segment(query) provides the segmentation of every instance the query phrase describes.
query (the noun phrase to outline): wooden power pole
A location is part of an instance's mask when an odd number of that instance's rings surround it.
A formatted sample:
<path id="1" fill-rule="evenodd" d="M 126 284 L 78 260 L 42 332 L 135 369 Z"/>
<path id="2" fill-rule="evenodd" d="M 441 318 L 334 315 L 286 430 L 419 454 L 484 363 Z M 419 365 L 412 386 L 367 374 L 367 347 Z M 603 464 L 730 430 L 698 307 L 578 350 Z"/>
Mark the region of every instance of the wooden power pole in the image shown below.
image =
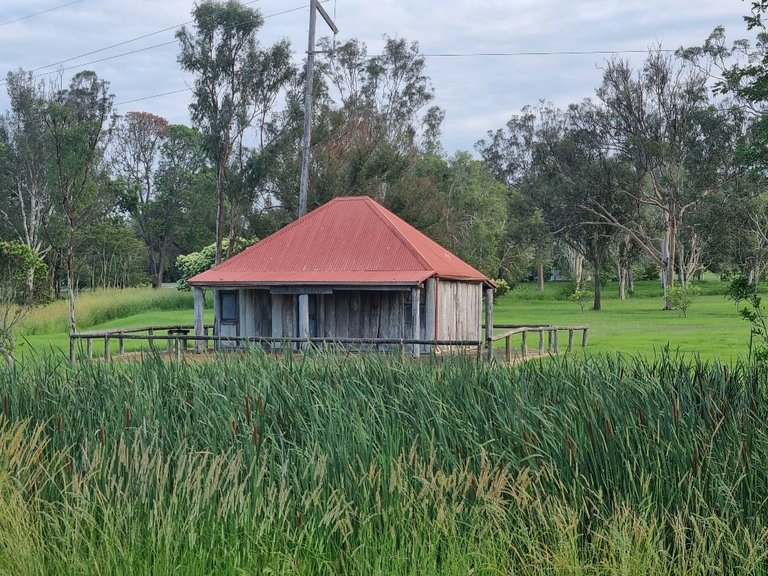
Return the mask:
<path id="1" fill-rule="evenodd" d="M 307 208 L 307 192 L 309 175 L 312 109 L 312 97 L 315 48 L 316 15 L 318 11 L 334 33 L 338 35 L 338 29 L 333 21 L 322 7 L 319 0 L 310 0 L 310 16 L 308 42 L 306 75 L 305 98 L 304 106 L 305 112 L 302 148 L 302 158 L 298 216 L 300 217 L 306 214 Z"/>

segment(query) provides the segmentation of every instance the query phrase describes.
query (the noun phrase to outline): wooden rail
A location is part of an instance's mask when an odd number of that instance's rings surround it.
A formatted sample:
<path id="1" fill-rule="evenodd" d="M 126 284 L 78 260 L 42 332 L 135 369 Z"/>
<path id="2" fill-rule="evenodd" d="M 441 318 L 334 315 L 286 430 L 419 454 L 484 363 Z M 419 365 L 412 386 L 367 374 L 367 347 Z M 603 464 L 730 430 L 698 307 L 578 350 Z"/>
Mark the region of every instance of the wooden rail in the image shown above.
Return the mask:
<path id="1" fill-rule="evenodd" d="M 191 333 L 193 328 L 189 326 L 155 326 L 147 328 L 113 331 L 78 333 L 69 336 L 74 340 L 86 341 L 86 354 L 89 359 L 93 359 L 93 341 L 104 340 L 104 359 L 109 360 L 111 356 L 111 341 L 116 339 L 120 341 L 118 355 L 125 354 L 124 344 L 125 340 L 136 340 L 148 342 L 150 351 L 157 351 L 156 342 L 167 342 L 167 352 L 175 354 L 177 360 L 183 351 L 189 350 L 188 345 L 192 342 L 203 342 L 202 350 L 209 350 L 209 344 L 226 349 L 233 345 L 242 345 L 259 346 L 275 349 L 299 344 L 303 350 L 310 346 L 335 348 L 339 346 L 397 346 L 404 355 L 409 348 L 414 355 L 420 354 L 414 348 L 422 345 L 439 346 L 457 346 L 474 349 L 481 358 L 483 340 L 440 339 L 436 340 L 396 338 L 315 338 L 230 337 L 209 335 L 207 325 L 205 335 L 197 336 Z"/>
<path id="2" fill-rule="evenodd" d="M 175 350 L 178 358 L 183 348 L 186 348 L 188 340 L 194 340 L 195 336 L 190 336 L 194 329 L 194 325 L 181 325 L 163 326 L 155 325 L 147 327 L 122 329 L 106 331 L 70 334 L 70 340 L 86 340 L 86 354 L 90 360 L 93 356 L 93 340 L 104 340 L 104 350 L 103 355 L 104 359 L 109 360 L 111 356 L 111 344 L 113 340 L 118 340 L 118 356 L 125 355 L 125 340 L 146 340 L 149 344 L 150 350 L 155 350 L 154 342 L 158 340 L 163 340 L 167 341 L 168 352 Z M 213 325 L 208 324 L 204 326 L 204 338 L 210 338 L 209 331 L 213 329 Z"/>
<path id="3" fill-rule="evenodd" d="M 526 358 L 528 354 L 528 333 L 538 334 L 538 343 L 537 350 L 539 355 L 544 354 L 544 338 L 546 333 L 547 339 L 546 351 L 550 353 L 559 354 L 559 333 L 564 331 L 568 333 L 567 352 L 572 352 L 575 332 L 582 331 L 581 347 L 586 348 L 588 341 L 588 326 L 563 327 L 547 325 L 518 325 L 502 324 L 493 326 L 494 330 L 503 329 L 504 331 L 487 339 L 486 348 L 487 359 L 491 359 L 493 354 L 493 342 L 505 339 L 505 360 L 511 362 L 512 358 L 512 337 L 521 334 L 521 342 L 520 351 L 522 358 Z"/>
<path id="4" fill-rule="evenodd" d="M 93 358 L 93 342 L 102 340 L 104 344 L 103 359 L 108 360 L 112 357 L 111 345 L 114 340 L 118 341 L 117 355 L 125 355 L 125 341 L 130 340 L 147 341 L 150 351 L 158 351 L 157 342 L 165 342 L 165 350 L 179 359 L 184 351 L 188 351 L 191 343 L 202 343 L 202 347 L 195 345 L 192 349 L 207 351 L 210 345 L 225 349 L 231 346 L 259 346 L 275 349 L 296 344 L 302 349 L 310 347 L 356 347 L 373 346 L 378 349 L 382 346 L 395 346 L 404 354 L 408 351 L 417 356 L 420 346 L 442 346 L 461 347 L 476 350 L 478 359 L 482 357 L 482 350 L 485 346 L 487 359 L 492 359 L 494 342 L 505 339 L 505 361 L 512 362 L 512 338 L 519 334 L 521 338 L 520 354 L 525 359 L 528 355 L 528 333 L 538 334 L 538 353 L 543 355 L 545 333 L 547 337 L 546 351 L 555 354 L 559 352 L 559 332 L 568 332 L 567 352 L 572 352 L 575 332 L 582 332 L 581 347 L 586 348 L 588 339 L 588 326 L 562 327 L 547 325 L 529 325 L 495 324 L 493 328 L 502 331 L 485 340 L 382 338 L 283 338 L 257 337 L 227 337 L 208 334 L 213 325 L 205 325 L 203 336 L 195 336 L 193 325 L 155 326 L 141 328 L 71 334 L 70 338 L 75 342 L 85 340 L 87 358 Z"/>

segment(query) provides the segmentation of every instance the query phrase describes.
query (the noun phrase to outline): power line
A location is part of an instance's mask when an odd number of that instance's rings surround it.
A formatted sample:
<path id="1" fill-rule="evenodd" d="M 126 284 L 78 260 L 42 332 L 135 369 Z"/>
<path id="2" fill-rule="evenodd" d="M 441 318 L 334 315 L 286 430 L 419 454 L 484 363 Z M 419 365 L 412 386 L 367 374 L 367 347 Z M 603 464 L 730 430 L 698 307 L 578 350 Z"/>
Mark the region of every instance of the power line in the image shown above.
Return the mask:
<path id="1" fill-rule="evenodd" d="M 113 56 L 78 64 L 64 69 L 38 74 L 34 73 L 70 62 L 89 56 L 103 52 L 163 33 L 168 31 L 175 30 L 193 22 L 193 20 L 189 20 L 182 23 L 159 30 L 138 36 L 101 48 L 36 68 L 30 71 L 34 77 L 43 76 L 84 66 L 136 53 L 142 51 L 160 47 L 175 43 L 175 41 L 157 44 L 146 48 L 126 52 Z M 297 7 L 285 10 L 264 16 L 265 20 L 269 18 L 275 17 L 302 10 L 307 9 L 310 5 L 303 5 Z M 259 0 L 251 0 L 243 4 L 247 5 L 256 3 Z M 8 80 L 0 80 L 0 86 L 5 85 Z M 83 1 L 84 0 L 76 0 L 63 6 Z"/>
<path id="2" fill-rule="evenodd" d="M 586 50 L 584 51 L 542 51 L 508 52 L 468 53 L 422 53 L 421 56 L 427 58 L 462 58 L 485 57 L 549 56 L 572 55 L 603 55 L 626 54 L 645 54 L 649 50 Z M 190 90 L 189 88 L 184 88 L 179 90 L 141 97 L 127 101 L 122 102 L 117 104 L 124 104 L 151 99 Z M 665 52 L 671 53 L 676 51 L 671 49 L 654 49 L 654 51 Z M 379 57 L 380 55 L 369 55 L 368 59 Z"/>
<path id="3" fill-rule="evenodd" d="M 625 50 L 574 50 L 552 51 L 529 51 L 507 52 L 487 52 L 465 53 L 425 53 L 419 54 L 423 57 L 436 57 L 457 58 L 480 57 L 506 57 L 529 56 L 549 56 L 572 55 L 602 55 L 625 54 L 643 54 L 648 53 L 648 50 L 633 50 L 627 49 Z M 669 53 L 677 51 L 670 49 L 653 49 L 654 52 L 665 52 Z"/>
<path id="4" fill-rule="evenodd" d="M 118 106 L 146 100 L 160 97 L 170 95 L 181 93 L 186 91 L 190 91 L 189 87 L 177 90 L 169 91 L 162 93 L 148 96 L 140 97 L 116 103 L 115 105 Z"/>
<path id="5" fill-rule="evenodd" d="M 38 16 L 44 14 L 78 3 L 84 0 L 73 0 L 73 1 L 57 6 L 35 13 L 24 16 L 0 23 L 0 27 Z"/>
<path id="6" fill-rule="evenodd" d="M 151 50 L 157 48 L 174 44 L 176 44 L 175 40 L 158 44 L 125 52 L 118 54 L 86 62 L 79 63 L 75 65 L 64 68 L 60 68 L 53 72 L 49 72 L 38 75 L 32 75 L 34 77 L 67 71 L 73 69 L 79 68 L 93 64 L 111 60 L 145 51 Z"/>

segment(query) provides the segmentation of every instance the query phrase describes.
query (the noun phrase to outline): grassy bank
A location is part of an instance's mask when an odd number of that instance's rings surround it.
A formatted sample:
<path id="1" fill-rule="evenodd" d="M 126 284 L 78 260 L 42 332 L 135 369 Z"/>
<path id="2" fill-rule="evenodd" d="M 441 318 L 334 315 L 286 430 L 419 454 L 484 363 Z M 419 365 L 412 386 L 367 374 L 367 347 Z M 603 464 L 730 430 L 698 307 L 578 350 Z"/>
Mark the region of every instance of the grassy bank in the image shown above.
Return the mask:
<path id="1" fill-rule="evenodd" d="M 0 566 L 15 573 L 196 574 L 274 573 L 289 574 L 601 574 L 762 574 L 767 554 L 764 522 L 768 492 L 768 390 L 766 378 L 742 365 L 688 364 L 668 355 L 651 361 L 616 357 L 532 362 L 516 367 L 487 366 L 467 361 L 411 362 L 372 356 L 317 356 L 276 359 L 254 354 L 223 357 L 201 366 L 148 360 L 142 363 L 69 365 L 48 360 L 26 365 L 14 376 L 5 374 L 1 383 L 3 424 L 0 436 L 0 539 Z"/>
<path id="2" fill-rule="evenodd" d="M 120 290 L 104 290 L 82 293 L 76 299 L 76 323 L 78 332 L 109 330 L 123 328 L 138 328 L 156 325 L 190 325 L 193 320 L 193 308 L 192 293 L 171 289 L 133 288 Z M 22 362 L 39 355 L 60 356 L 69 352 L 68 301 L 61 300 L 33 309 L 17 330 L 17 356 Z M 141 348 L 146 344 L 134 342 L 126 342 L 126 350 Z M 212 306 L 210 293 L 208 299 L 207 321 L 212 321 Z"/>

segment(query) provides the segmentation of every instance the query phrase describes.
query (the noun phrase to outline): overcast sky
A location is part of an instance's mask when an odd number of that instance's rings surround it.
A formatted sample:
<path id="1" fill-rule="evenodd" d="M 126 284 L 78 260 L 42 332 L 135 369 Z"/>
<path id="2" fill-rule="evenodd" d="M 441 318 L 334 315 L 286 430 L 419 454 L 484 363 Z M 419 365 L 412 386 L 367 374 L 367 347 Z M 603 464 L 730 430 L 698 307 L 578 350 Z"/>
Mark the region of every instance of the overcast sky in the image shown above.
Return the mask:
<path id="1" fill-rule="evenodd" d="M 499 128 L 524 106 L 544 99 L 562 107 L 592 95 L 600 82 L 602 67 L 612 51 L 625 51 L 622 56 L 639 63 L 644 55 L 630 53 L 658 45 L 668 49 L 701 44 L 716 25 L 724 25 L 729 39 L 748 37 L 742 18 L 751 3 L 736 0 L 330 0 L 323 4 L 340 29 L 339 40 L 358 38 L 367 44 L 369 54 L 379 53 L 384 34 L 418 41 L 435 91 L 435 103 L 446 111 L 442 140 L 446 151 L 469 150 L 487 131 Z M 173 36 L 176 27 L 189 21 L 194 0 L 0 0 L 0 73 L 21 68 L 39 73 L 58 72 L 67 82 L 78 70 L 91 69 L 110 82 L 121 114 L 135 109 L 155 113 L 178 123 L 189 123 L 190 77 L 181 72 L 176 61 L 178 48 Z M 266 21 L 259 35 L 262 46 L 283 38 L 290 39 L 299 63 L 307 50 L 308 0 L 259 0 L 245 3 L 260 10 Z M 0 112 L 9 108 L 4 82 L 0 82 Z M 324 22 L 318 18 L 318 37 L 329 32 Z M 565 52 L 593 52 L 588 54 L 569 54 Z"/>

